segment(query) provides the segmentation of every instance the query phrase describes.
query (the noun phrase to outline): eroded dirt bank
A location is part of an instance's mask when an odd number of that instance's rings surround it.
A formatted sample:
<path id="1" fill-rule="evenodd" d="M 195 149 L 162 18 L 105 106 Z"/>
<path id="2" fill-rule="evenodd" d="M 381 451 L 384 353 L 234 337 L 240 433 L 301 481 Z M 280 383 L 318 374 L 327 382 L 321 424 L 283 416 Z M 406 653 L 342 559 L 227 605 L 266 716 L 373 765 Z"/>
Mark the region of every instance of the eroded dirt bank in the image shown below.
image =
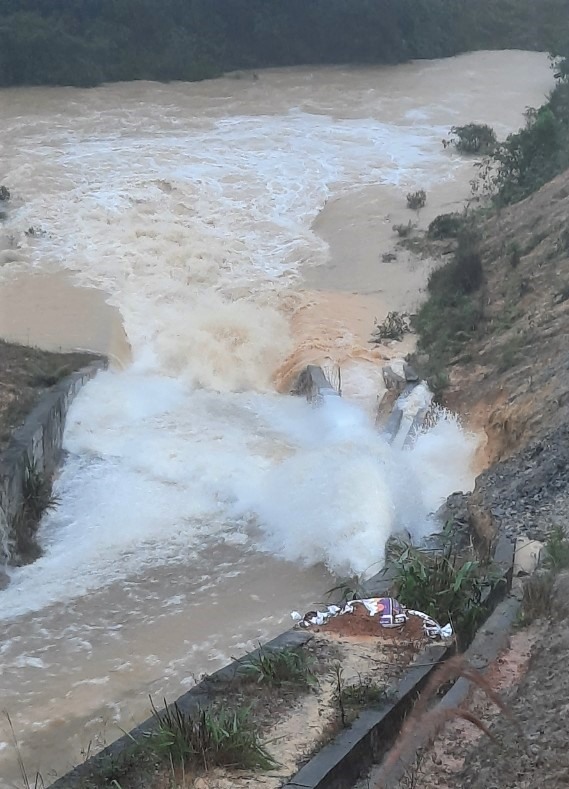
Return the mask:
<path id="1" fill-rule="evenodd" d="M 450 388 L 445 393 L 445 401 L 468 419 L 473 426 L 483 427 L 487 435 L 486 458 L 488 467 L 476 481 L 475 503 L 491 514 L 494 527 L 513 536 L 521 533 L 542 540 L 551 527 L 564 521 L 569 499 L 568 450 L 569 372 L 567 365 L 567 334 L 569 327 L 569 239 L 566 222 L 569 205 L 569 175 L 567 171 L 526 200 L 495 215 L 482 225 L 484 281 L 479 297 L 482 307 L 482 320 L 475 336 L 450 363 Z M 459 504 L 456 511 L 459 518 L 465 515 Z"/>

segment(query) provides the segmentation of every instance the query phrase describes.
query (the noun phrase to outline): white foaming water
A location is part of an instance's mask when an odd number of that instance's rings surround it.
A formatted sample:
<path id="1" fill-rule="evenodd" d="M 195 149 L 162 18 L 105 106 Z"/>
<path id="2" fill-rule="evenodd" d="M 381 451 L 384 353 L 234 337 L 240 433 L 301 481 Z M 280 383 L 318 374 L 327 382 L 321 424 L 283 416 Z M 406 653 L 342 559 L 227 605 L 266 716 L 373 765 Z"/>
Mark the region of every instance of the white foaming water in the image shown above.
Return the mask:
<path id="1" fill-rule="evenodd" d="M 337 398 L 327 398 L 321 410 L 312 416 L 312 429 L 306 429 L 305 438 L 309 437 L 303 451 L 285 460 L 267 474 L 260 489 L 253 496 L 253 510 L 257 512 L 265 535 L 264 544 L 268 549 L 292 561 L 310 564 L 322 562 L 334 573 L 355 573 L 365 576 L 378 571 L 383 564 L 386 542 L 392 534 L 407 532 L 418 542 L 436 528 L 430 516 L 440 506 L 451 491 L 468 489 L 472 483 L 471 459 L 477 439 L 464 433 L 455 417 L 441 413 L 433 428 L 419 436 L 412 450 L 397 450 L 386 443 L 360 409 Z M 454 459 L 449 468 L 449 457 Z"/>
<path id="2" fill-rule="evenodd" d="M 148 377 L 132 372 L 102 374 L 78 397 L 69 414 L 66 442 L 70 454 L 55 487 L 63 505 L 45 519 L 43 526 L 44 555 L 34 564 L 14 572 L 12 584 L 3 595 L 4 610 L 16 615 L 80 595 L 137 574 L 150 565 L 191 563 L 202 539 L 216 537 L 250 549 L 254 547 L 307 566 L 323 562 L 332 573 L 376 571 L 382 565 L 386 539 L 404 529 L 419 539 L 434 528 L 428 518 L 449 493 L 472 484 L 470 463 L 475 443 L 461 429 L 455 418 L 445 416 L 417 441 L 413 450 L 394 450 L 379 436 L 363 410 L 337 397 L 327 398 L 318 409 L 301 400 L 275 395 L 247 393 L 220 394 L 190 389 L 178 380 Z"/>
<path id="3" fill-rule="evenodd" d="M 285 115 L 183 118 L 151 104 L 147 116 L 130 115 L 127 127 L 120 116 L 100 123 L 100 91 L 79 93 L 82 114 L 54 124 L 49 144 L 26 153 L 44 170 L 42 188 L 29 189 L 30 162 L 6 176 L 26 198 L 10 220 L 14 230 L 39 224 L 46 235 L 39 239 L 22 236 L 21 247 L 35 267 L 50 269 L 62 263 L 75 269 L 79 283 L 103 288 L 119 308 L 134 357 L 129 371 L 101 375 L 80 396 L 69 417 L 65 446 L 71 453 L 57 486 L 63 504 L 45 520 L 42 535 L 46 554 L 34 565 L 16 572 L 2 609 L 11 615 L 80 594 L 136 572 L 150 561 L 163 564 L 189 557 L 202 536 L 225 531 L 238 512 L 243 492 L 257 485 L 259 492 L 278 485 L 295 488 L 283 489 L 280 515 L 269 515 L 261 495 L 251 497 L 251 516 L 268 532 L 264 546 L 287 559 L 323 562 L 332 570 L 361 570 L 366 542 L 377 528 L 372 544 L 380 561 L 384 540 L 401 519 L 394 482 L 405 470 L 390 470 L 389 454 L 367 425 L 347 436 L 335 439 L 345 418 L 354 432 L 357 419 L 336 413 L 338 424 L 322 424 L 322 415 L 271 394 L 271 375 L 291 347 L 287 320 L 278 309 L 282 294 L 296 281 L 299 265 L 308 258 L 318 263 L 327 250 L 310 226 L 332 190 L 354 182 L 413 183 L 450 178 L 459 161 L 440 152 L 443 127 L 413 122 L 402 125 L 373 119 L 336 119 L 291 109 Z M 343 548 L 332 549 L 333 536 L 323 540 L 329 547 L 318 553 L 302 549 L 293 536 L 302 508 L 310 508 L 315 519 L 322 506 L 344 514 L 336 517 Z M 321 480 L 314 486 L 298 484 L 309 468 L 320 467 Z M 333 462 L 322 465 L 320 441 L 331 442 L 329 451 L 339 454 Z M 350 494 L 357 477 L 367 477 L 370 495 L 361 497 L 367 483 L 359 482 L 359 494 Z M 278 466 L 281 457 L 291 455 L 283 469 Z M 354 499 L 363 511 L 355 516 Z M 307 435 L 299 438 L 299 421 Z"/>
<path id="4" fill-rule="evenodd" d="M 63 505 L 42 524 L 45 555 L 34 564 L 14 572 L 12 584 L 3 595 L 4 610 L 14 615 L 43 608 L 47 604 L 80 596 L 113 582 L 134 576 L 150 565 L 191 563 L 201 539 L 216 537 L 308 565 L 323 563 L 334 573 L 376 571 L 382 564 L 386 539 L 403 529 L 419 539 L 433 529 L 429 516 L 451 491 L 468 488 L 472 482 L 470 463 L 475 442 L 462 431 L 456 419 L 445 416 L 417 440 L 413 450 L 396 450 L 385 443 L 361 409 L 334 396 L 317 409 L 302 400 L 267 394 L 220 394 L 191 390 L 177 380 L 108 372 L 100 375 L 77 399 L 69 416 L 66 445 L 70 454 L 55 487 Z"/>
<path id="5" fill-rule="evenodd" d="M 275 295 L 296 280 L 299 265 L 305 260 L 323 261 L 327 248 L 309 227 L 332 190 L 357 181 L 396 184 L 418 177 L 424 185 L 450 177 L 457 162 L 437 150 L 443 129 L 435 126 L 397 126 L 370 119 L 342 120 L 295 111 L 283 116 L 235 117 L 198 123 L 174 132 L 166 118 L 162 134 L 146 134 L 144 119 L 135 118 L 127 135 L 100 131 L 95 141 L 76 131 L 54 132 L 49 151 L 51 168 L 58 168 L 74 182 L 65 193 L 58 191 L 56 201 L 48 190 L 26 198 L 12 222 L 13 229 L 22 231 L 39 223 L 47 235 L 40 242 L 24 238 L 32 262 L 43 269 L 64 264 L 78 271 L 78 283 L 103 288 L 120 309 L 136 360 L 148 370 L 172 376 L 185 376 L 191 384 L 226 390 L 269 387 L 271 373 L 287 350 L 287 326 L 275 309 Z M 12 182 L 26 194 L 29 169 L 11 173 Z M 434 162 L 444 162 L 444 169 L 437 171 Z"/>

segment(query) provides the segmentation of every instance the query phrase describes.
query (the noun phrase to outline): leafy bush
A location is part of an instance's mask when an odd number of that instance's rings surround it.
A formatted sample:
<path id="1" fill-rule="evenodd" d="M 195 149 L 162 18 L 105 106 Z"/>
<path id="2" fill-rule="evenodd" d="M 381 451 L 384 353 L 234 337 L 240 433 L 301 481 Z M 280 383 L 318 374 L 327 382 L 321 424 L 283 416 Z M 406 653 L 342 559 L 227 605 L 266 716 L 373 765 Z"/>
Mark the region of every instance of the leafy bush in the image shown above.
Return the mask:
<path id="1" fill-rule="evenodd" d="M 459 237 L 459 241 L 454 260 L 454 281 L 457 290 L 465 294 L 471 293 L 479 289 L 482 284 L 483 278 L 483 271 L 482 262 L 477 235 L 471 231 L 463 231 Z"/>
<path id="2" fill-rule="evenodd" d="M 493 151 L 491 159 L 492 166 L 486 169 L 482 177 L 485 190 L 494 195 L 494 200 L 499 204 L 511 204 L 527 197 L 569 166 L 569 82 L 564 71 L 561 80 L 550 95 L 548 102 L 539 108 L 526 112 L 526 125 L 518 132 L 511 135 Z"/>
<path id="3" fill-rule="evenodd" d="M 453 628 L 462 642 L 468 642 L 484 616 L 483 594 L 485 590 L 494 586 L 498 577 L 493 569 L 474 559 L 465 559 L 458 554 L 451 540 L 448 540 L 440 552 L 427 552 L 419 550 L 408 544 L 400 543 L 399 553 L 394 563 L 397 574 L 395 580 L 397 598 L 403 605 L 420 610 L 437 620 L 447 617 L 453 624 Z"/>
<path id="4" fill-rule="evenodd" d="M 429 354 L 429 367 L 423 371 L 428 381 L 431 377 L 443 389 L 448 381 L 444 368 L 465 342 L 471 338 L 477 330 L 483 316 L 482 300 L 478 292 L 483 280 L 483 271 L 477 229 L 469 225 L 462 228 L 453 260 L 432 272 L 428 282 L 429 297 L 419 310 L 414 319 L 414 326 L 419 336 L 418 347 Z"/>
<path id="5" fill-rule="evenodd" d="M 456 238 L 462 229 L 465 221 L 464 216 L 458 213 L 446 213 L 438 216 L 430 223 L 427 232 L 427 236 L 434 240 L 439 240 L 449 238 Z"/>
<path id="6" fill-rule="evenodd" d="M 453 296 L 449 293 L 444 291 L 431 296 L 420 309 L 415 320 L 415 326 L 419 336 L 419 345 L 422 350 L 427 350 L 431 358 L 439 360 L 439 368 L 443 367 L 447 359 L 458 351 L 461 345 L 472 337 L 477 329 L 482 317 L 482 307 L 479 300 L 457 293 Z"/>
<path id="7" fill-rule="evenodd" d="M 459 152 L 467 154 L 487 154 L 492 153 L 497 144 L 497 138 L 495 132 L 490 126 L 483 124 L 470 123 L 462 126 L 453 126 L 451 129 L 451 141 Z"/>
<path id="8" fill-rule="evenodd" d="M 411 233 L 415 226 L 410 220 L 407 224 L 397 224 L 393 226 L 393 230 L 397 233 L 400 238 L 407 238 Z"/>
<path id="9" fill-rule="evenodd" d="M 426 205 L 427 197 L 426 191 L 422 189 L 407 194 L 407 207 L 412 210 L 419 210 Z"/>

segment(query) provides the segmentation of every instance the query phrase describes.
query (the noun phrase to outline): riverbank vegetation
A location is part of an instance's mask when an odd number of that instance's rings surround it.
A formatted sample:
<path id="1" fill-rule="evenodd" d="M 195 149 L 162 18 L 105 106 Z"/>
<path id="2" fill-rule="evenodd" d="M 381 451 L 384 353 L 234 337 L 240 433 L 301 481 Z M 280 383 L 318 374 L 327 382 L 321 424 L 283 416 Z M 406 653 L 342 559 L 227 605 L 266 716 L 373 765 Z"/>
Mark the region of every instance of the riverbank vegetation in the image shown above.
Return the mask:
<path id="1" fill-rule="evenodd" d="M 482 341 L 486 335 L 504 335 L 505 343 L 501 354 L 494 354 L 499 373 L 504 373 L 521 361 L 534 319 L 518 334 L 505 336 L 519 317 L 522 301 L 534 288 L 535 271 L 521 272 L 523 259 L 536 251 L 542 243 L 555 236 L 546 260 L 555 261 L 569 250 L 569 234 L 552 226 L 532 233 L 530 239 L 523 245 L 518 236 L 510 233 L 507 238 L 495 238 L 496 227 L 488 231 L 488 223 L 500 224 L 502 210 L 529 197 L 569 167 L 569 62 L 566 43 L 557 50 L 557 59 L 553 61 L 557 82 L 548 99 L 539 109 L 528 109 L 524 127 L 501 142 L 495 141 L 492 129 L 485 129 L 485 137 L 490 149 L 479 164 L 479 175 L 473 182 L 474 198 L 483 198 L 477 207 L 475 201 L 465 213 L 443 214 L 430 223 L 425 242 L 439 244 L 442 252 L 451 254 L 449 262 L 432 272 L 428 284 L 428 298 L 415 317 L 415 327 L 419 336 L 418 346 L 426 362 L 421 369 L 438 391 L 448 383 L 448 366 L 463 362 L 470 353 L 468 346 L 471 340 Z M 489 306 L 486 279 L 496 274 L 497 256 L 508 261 L 501 289 L 500 315 L 496 315 Z M 478 140 L 481 127 L 472 124 L 458 130 L 468 142 L 474 137 Z M 536 216 L 532 221 L 536 226 L 541 220 Z"/>
<path id="2" fill-rule="evenodd" d="M 64 0 L 49 4 L 40 0 L 3 0 L 0 6 L 0 86 L 27 84 L 55 84 L 89 86 L 108 81 L 141 79 L 162 80 L 197 80 L 217 76 L 225 71 L 291 65 L 343 63 L 398 63 L 414 58 L 437 58 L 477 49 L 517 48 L 556 51 L 563 27 L 559 20 L 569 19 L 569 0 L 473 0 L 469 4 L 450 0 L 249 0 L 162 0 Z"/>

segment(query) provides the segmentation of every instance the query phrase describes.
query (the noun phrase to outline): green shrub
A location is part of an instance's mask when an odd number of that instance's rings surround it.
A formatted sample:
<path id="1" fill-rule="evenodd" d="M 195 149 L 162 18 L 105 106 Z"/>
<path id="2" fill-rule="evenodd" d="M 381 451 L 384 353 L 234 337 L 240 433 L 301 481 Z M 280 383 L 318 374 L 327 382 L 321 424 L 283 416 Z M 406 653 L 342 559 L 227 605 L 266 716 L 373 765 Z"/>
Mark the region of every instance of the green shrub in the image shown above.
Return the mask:
<path id="1" fill-rule="evenodd" d="M 526 125 L 518 132 L 509 136 L 506 141 L 496 147 L 492 154 L 492 166 L 487 175 L 487 191 L 493 192 L 495 201 L 499 204 L 511 204 L 527 197 L 569 166 L 569 83 L 565 76 L 557 85 L 551 94 L 548 102 L 538 109 L 529 110 L 526 115 Z"/>
<path id="2" fill-rule="evenodd" d="M 427 236 L 434 240 L 440 240 L 448 238 L 456 238 L 459 234 L 464 225 L 465 220 L 463 215 L 455 212 L 442 214 L 436 217 L 429 225 L 427 232 Z"/>
<path id="3" fill-rule="evenodd" d="M 451 129 L 451 141 L 459 152 L 467 154 L 488 154 L 493 152 L 497 143 L 497 138 L 493 129 L 489 126 L 485 124 L 470 123 L 462 126 L 453 126 Z"/>
<path id="4" fill-rule="evenodd" d="M 432 272 L 428 282 L 429 297 L 419 310 L 414 320 L 414 326 L 419 336 L 418 344 L 421 350 L 428 352 L 431 359 L 436 361 L 431 372 L 436 371 L 438 375 L 444 374 L 444 368 L 448 360 L 457 353 L 461 345 L 473 336 L 477 329 L 483 316 L 482 301 L 477 293 L 483 281 L 483 272 L 477 232 L 474 228 L 469 227 L 462 230 L 453 260 Z"/>
<path id="5" fill-rule="evenodd" d="M 456 634 L 463 643 L 468 643 L 485 614 L 483 595 L 485 589 L 492 588 L 499 580 L 494 568 L 486 566 L 477 560 L 462 558 L 449 538 L 440 552 L 425 552 L 401 541 L 399 548 L 399 554 L 394 563 L 397 574 L 395 579 L 396 593 L 398 600 L 407 607 L 422 611 L 436 620 L 447 619 L 451 621 Z"/>
<path id="6" fill-rule="evenodd" d="M 407 208 L 418 211 L 426 205 L 427 197 L 426 191 L 422 189 L 407 194 Z"/>
<path id="7" fill-rule="evenodd" d="M 407 224 L 397 224 L 393 226 L 393 230 L 397 233 L 400 238 L 406 238 L 410 235 L 413 230 L 415 226 L 410 220 Z"/>
<path id="8" fill-rule="evenodd" d="M 483 272 L 481 255 L 480 251 L 478 234 L 475 228 L 467 227 L 462 230 L 459 236 L 457 249 L 454 258 L 453 266 L 454 270 L 454 280 L 457 291 L 466 294 L 471 293 L 479 289 L 482 284 L 483 278 Z"/>
<path id="9" fill-rule="evenodd" d="M 558 572 L 569 567 L 569 539 L 566 531 L 564 527 L 559 525 L 554 527 L 549 534 L 546 542 L 543 565 L 554 572 Z"/>

